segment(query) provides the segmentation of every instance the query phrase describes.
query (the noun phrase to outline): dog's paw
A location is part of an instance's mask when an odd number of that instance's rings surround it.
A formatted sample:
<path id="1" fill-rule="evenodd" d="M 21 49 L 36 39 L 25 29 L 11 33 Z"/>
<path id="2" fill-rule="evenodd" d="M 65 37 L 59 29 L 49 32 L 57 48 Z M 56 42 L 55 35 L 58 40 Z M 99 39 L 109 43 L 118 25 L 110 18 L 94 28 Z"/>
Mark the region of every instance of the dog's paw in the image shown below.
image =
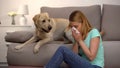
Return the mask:
<path id="1" fill-rule="evenodd" d="M 34 52 L 36 55 L 39 51 L 39 47 L 35 46 L 34 48 Z"/>
<path id="2" fill-rule="evenodd" d="M 21 45 L 19 45 L 14 48 L 17 50 L 18 50 L 22 48 L 24 46 Z"/>
<path id="3" fill-rule="evenodd" d="M 39 49 L 35 49 L 34 47 L 34 52 L 36 55 L 39 51 Z"/>

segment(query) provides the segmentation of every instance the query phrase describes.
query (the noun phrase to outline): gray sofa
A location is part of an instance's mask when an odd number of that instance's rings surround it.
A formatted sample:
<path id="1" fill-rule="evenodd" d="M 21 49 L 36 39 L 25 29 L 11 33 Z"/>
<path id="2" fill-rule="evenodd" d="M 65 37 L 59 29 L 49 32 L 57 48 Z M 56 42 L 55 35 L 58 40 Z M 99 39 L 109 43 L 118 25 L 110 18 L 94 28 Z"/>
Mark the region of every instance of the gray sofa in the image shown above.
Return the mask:
<path id="1" fill-rule="evenodd" d="M 92 26 L 96 28 L 100 31 L 102 30 L 105 31 L 105 35 L 103 37 L 104 54 L 105 56 L 105 67 L 103 68 L 120 68 L 120 62 L 119 64 L 120 58 L 120 30 L 119 32 L 120 26 L 120 6 L 118 5 L 105 5 L 105 3 L 101 9 L 101 6 L 99 5 L 88 6 L 74 7 L 63 7 L 59 8 L 43 7 L 40 9 L 42 13 L 43 12 L 48 12 L 50 16 L 50 17 L 57 18 L 64 18 L 68 19 L 70 13 L 75 10 L 81 10 L 86 16 L 92 25 Z M 59 46 L 65 46 L 71 49 L 72 48 L 72 44 L 64 44 L 64 42 L 62 41 L 58 41 L 58 40 L 48 43 L 41 47 L 39 52 L 38 54 L 34 54 L 33 52 L 33 48 L 36 43 L 30 44 L 22 49 L 20 50 L 15 50 L 14 47 L 27 41 L 31 36 L 32 38 L 33 32 L 29 31 L 15 31 L 17 32 L 10 33 L 6 35 L 5 39 L 7 42 L 11 42 L 12 43 L 8 45 L 8 49 L 7 58 L 8 64 L 10 68 L 39 68 L 45 65 L 49 60 L 55 52 Z M 60 66 L 62 66 L 62 68 L 66 68 L 66 65 L 64 63 Z"/>

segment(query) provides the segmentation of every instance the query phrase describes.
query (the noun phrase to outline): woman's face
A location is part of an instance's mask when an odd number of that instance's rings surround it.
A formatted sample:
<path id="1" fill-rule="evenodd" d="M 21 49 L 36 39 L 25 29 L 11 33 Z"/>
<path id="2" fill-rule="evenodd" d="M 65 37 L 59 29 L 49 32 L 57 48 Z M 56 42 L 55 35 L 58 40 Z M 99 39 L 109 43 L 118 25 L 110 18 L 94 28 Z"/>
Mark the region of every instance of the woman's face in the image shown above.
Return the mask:
<path id="1" fill-rule="evenodd" d="M 82 23 L 76 22 L 71 22 L 70 26 L 73 27 L 74 27 L 79 31 L 81 32 Z"/>

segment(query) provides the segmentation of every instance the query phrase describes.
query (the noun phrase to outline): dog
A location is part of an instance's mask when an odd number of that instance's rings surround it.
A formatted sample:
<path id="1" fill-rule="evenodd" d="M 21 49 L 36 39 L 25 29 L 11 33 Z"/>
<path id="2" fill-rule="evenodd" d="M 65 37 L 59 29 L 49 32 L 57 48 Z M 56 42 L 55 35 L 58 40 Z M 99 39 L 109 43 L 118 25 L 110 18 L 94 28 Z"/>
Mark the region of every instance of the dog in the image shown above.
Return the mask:
<path id="1" fill-rule="evenodd" d="M 37 44 L 34 46 L 34 50 L 33 51 L 34 53 L 38 53 L 39 52 L 39 48 L 43 45 L 51 41 L 52 41 L 62 38 L 64 34 L 64 31 L 69 24 L 69 21 L 67 19 L 57 18 L 50 18 L 48 13 L 40 13 L 42 14 L 38 14 L 33 17 L 33 19 L 35 27 L 35 33 L 32 38 L 27 41 L 24 43 L 15 47 L 16 50 L 17 48 L 17 50 L 22 48 L 26 45 L 37 41 L 38 40 Z"/>

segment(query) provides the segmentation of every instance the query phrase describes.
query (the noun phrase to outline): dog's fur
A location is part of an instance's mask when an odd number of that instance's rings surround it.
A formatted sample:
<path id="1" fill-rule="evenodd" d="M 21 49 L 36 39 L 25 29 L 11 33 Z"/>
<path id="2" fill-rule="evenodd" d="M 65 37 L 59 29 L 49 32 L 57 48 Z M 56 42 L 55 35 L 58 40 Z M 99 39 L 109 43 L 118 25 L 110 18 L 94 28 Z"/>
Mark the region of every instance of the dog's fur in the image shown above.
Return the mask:
<path id="1" fill-rule="evenodd" d="M 42 45 L 43 45 L 48 42 L 55 40 L 53 39 L 57 39 L 61 38 L 64 33 L 65 28 L 69 25 L 69 21 L 66 19 L 50 18 L 48 14 L 49 13 L 40 13 L 42 14 L 38 14 L 33 17 L 34 24 L 36 27 L 36 31 L 34 36 L 29 40 L 22 44 L 15 47 L 15 49 L 18 49 L 16 50 L 20 49 L 26 45 L 30 43 L 32 43 L 38 40 L 39 38 L 39 40 L 35 46 L 34 49 L 34 53 L 38 53 L 39 49 L 41 46 Z M 59 34 L 55 34 L 58 30 L 59 32 Z M 54 35 L 56 36 L 53 36 Z"/>

